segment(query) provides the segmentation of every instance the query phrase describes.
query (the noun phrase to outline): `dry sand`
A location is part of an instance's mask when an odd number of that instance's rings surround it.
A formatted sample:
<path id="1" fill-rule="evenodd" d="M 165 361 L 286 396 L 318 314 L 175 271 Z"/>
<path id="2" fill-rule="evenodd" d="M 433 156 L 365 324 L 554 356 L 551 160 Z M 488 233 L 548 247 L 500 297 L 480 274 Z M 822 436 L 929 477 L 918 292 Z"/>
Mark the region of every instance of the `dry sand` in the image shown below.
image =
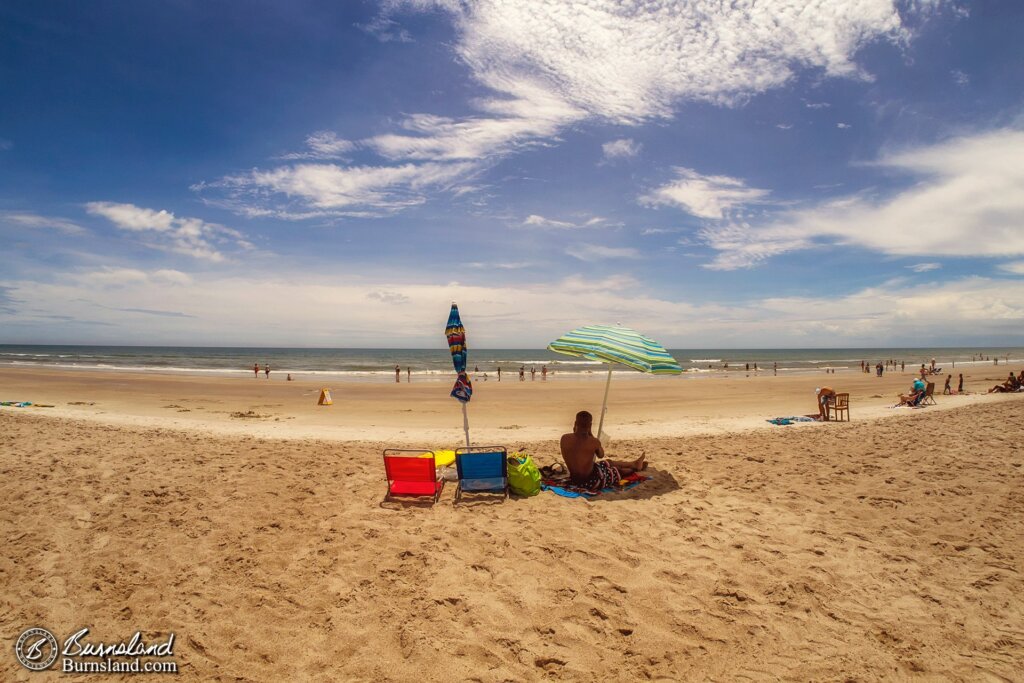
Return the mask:
<path id="1" fill-rule="evenodd" d="M 278 438 L 325 438 L 335 440 L 366 440 L 454 447 L 462 436 L 462 416 L 458 403 L 448 396 L 451 382 L 376 383 L 336 382 L 330 385 L 335 403 L 329 407 L 316 407 L 321 384 L 305 381 L 288 382 L 276 374 L 270 381 L 244 374 L 233 378 L 147 373 L 0 368 L 0 401 L 21 400 L 55 405 L 44 412 L 58 416 L 90 419 L 110 424 L 184 429 L 195 432 Z M 882 378 L 857 372 L 772 377 L 772 373 L 734 373 L 718 377 L 654 377 L 631 373 L 613 379 L 605 431 L 615 438 L 644 438 L 731 432 L 751 428 L 773 429 L 765 419 L 816 412 L 815 387 L 826 386 L 851 394 L 851 417 L 855 420 L 892 416 L 897 393 L 907 391 L 915 375 L 908 373 L 888 373 Z M 605 384 L 599 375 L 589 380 L 560 375 L 547 381 L 476 381 L 469 411 L 473 443 L 506 443 L 511 440 L 553 440 L 570 428 L 575 412 L 584 408 L 598 414 Z M 965 367 L 965 389 L 979 393 L 1006 378 L 1006 366 Z M 976 394 L 938 398 L 938 411 L 992 398 Z M 943 378 L 938 377 L 935 390 L 941 395 Z"/>
<path id="2" fill-rule="evenodd" d="M 61 404 L 56 409 L 0 409 L 0 641 L 0 680 L 58 680 L 61 674 L 30 674 L 15 662 L 10 647 L 22 629 L 38 624 L 65 635 L 87 625 L 98 638 L 176 632 L 177 680 L 510 680 L 559 679 L 1018 680 L 1024 670 L 1024 432 L 1020 418 L 1024 396 L 939 397 L 939 408 L 888 411 L 889 394 L 910 378 L 830 377 L 832 386 L 853 392 L 853 422 L 774 428 L 761 419 L 813 409 L 813 377 L 626 383 L 613 387 L 611 427 L 619 454 L 647 453 L 653 479 L 632 491 L 588 502 L 543 493 L 534 498 L 454 506 L 450 484 L 435 507 L 383 503 L 382 442 L 355 442 L 401 426 L 409 437 L 438 446 L 430 429 L 457 444 L 462 418 L 442 385 L 356 386 L 329 409 L 309 408 L 306 386 L 266 382 L 255 395 L 238 380 L 136 377 L 110 373 L 36 373 L 0 371 L 3 397 Z M 480 387 L 471 409 L 482 434 L 551 462 L 567 415 L 601 387 L 591 381 L 537 386 Z M 252 409 L 272 418 L 230 418 L 231 411 Z M 664 437 L 663 417 L 681 431 Z M 162 405 L 191 405 L 187 414 Z"/>

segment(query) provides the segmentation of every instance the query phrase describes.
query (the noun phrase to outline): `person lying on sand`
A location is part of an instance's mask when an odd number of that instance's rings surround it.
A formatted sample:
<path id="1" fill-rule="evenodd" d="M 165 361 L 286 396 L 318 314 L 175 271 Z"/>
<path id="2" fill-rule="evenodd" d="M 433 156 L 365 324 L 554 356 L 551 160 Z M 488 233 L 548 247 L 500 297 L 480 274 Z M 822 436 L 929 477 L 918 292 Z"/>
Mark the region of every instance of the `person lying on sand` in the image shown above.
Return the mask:
<path id="1" fill-rule="evenodd" d="M 591 490 L 598 490 L 618 484 L 621 478 L 647 468 L 644 454 L 632 461 L 618 461 L 606 459 L 601 443 L 592 433 L 592 415 L 586 411 L 580 411 L 576 416 L 572 432 L 562 435 L 560 443 L 561 454 L 570 474 L 572 483 Z"/>

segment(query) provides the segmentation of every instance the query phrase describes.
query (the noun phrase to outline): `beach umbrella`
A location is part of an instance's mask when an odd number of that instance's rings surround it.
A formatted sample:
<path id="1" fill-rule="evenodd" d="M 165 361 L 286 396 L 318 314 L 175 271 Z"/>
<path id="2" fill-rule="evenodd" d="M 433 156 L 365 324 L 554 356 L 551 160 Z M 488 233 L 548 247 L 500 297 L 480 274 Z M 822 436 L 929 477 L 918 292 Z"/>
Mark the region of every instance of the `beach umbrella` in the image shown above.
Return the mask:
<path id="1" fill-rule="evenodd" d="M 588 325 L 571 331 L 549 344 L 547 350 L 609 364 L 608 372 L 597 437 L 601 438 L 613 367 L 617 363 L 641 372 L 653 374 L 680 374 L 682 370 L 679 364 L 661 345 L 631 329 L 622 326 Z"/>
<path id="2" fill-rule="evenodd" d="M 470 446 L 467 406 L 466 404 L 471 400 L 472 392 L 471 381 L 466 371 L 467 363 L 467 352 L 465 331 L 461 321 L 457 305 L 453 301 L 445 331 L 455 371 L 457 372 L 457 378 L 450 395 L 461 403 L 464 420 L 464 428 L 466 439 L 466 447 Z"/>

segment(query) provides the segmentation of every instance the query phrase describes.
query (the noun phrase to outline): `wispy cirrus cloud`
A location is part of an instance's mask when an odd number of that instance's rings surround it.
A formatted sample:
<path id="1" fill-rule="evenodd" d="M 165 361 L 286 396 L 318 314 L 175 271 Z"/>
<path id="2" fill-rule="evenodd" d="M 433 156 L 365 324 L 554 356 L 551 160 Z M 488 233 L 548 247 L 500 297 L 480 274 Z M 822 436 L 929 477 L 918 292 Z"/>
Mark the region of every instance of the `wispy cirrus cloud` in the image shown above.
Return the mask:
<path id="1" fill-rule="evenodd" d="M 288 153 L 279 158 L 289 160 L 312 159 L 343 159 L 357 148 L 357 144 L 350 140 L 339 138 L 336 133 L 329 131 L 321 131 L 310 134 L 305 141 L 306 147 L 304 151 Z"/>
<path id="2" fill-rule="evenodd" d="M 641 258 L 641 254 L 637 249 L 629 247 L 612 247 L 600 245 L 588 244 L 572 245 L 565 250 L 567 254 L 579 260 L 588 262 L 612 259 L 637 259 Z"/>
<path id="3" fill-rule="evenodd" d="M 676 179 L 650 191 L 639 198 L 640 203 L 648 206 L 671 205 L 680 207 L 694 216 L 712 219 L 721 219 L 734 209 L 750 204 L 763 203 L 771 193 L 767 190 L 748 187 L 743 180 L 723 175 L 703 175 L 692 169 L 681 167 L 674 168 Z"/>
<path id="4" fill-rule="evenodd" d="M 926 263 L 920 263 L 908 266 L 906 267 L 916 273 L 923 273 L 933 271 L 941 268 L 941 263 L 928 262 Z"/>
<path id="5" fill-rule="evenodd" d="M 605 226 L 609 226 L 607 218 L 599 216 L 593 216 L 581 221 L 574 222 L 570 221 L 552 219 L 536 214 L 530 214 L 522 223 L 523 226 L 539 228 L 568 229 L 591 228 Z"/>
<path id="6" fill-rule="evenodd" d="M 105 218 L 118 229 L 143 236 L 143 244 L 149 247 L 178 253 L 213 262 L 220 262 L 226 259 L 215 245 L 229 244 L 240 249 L 252 249 L 252 245 L 241 232 L 215 223 L 211 223 L 195 218 L 179 217 L 165 210 L 154 210 L 125 203 L 103 202 L 90 202 L 85 205 L 87 213 Z"/>
<path id="7" fill-rule="evenodd" d="M 186 273 L 172 269 L 159 269 L 152 271 L 145 271 L 134 268 L 104 266 L 99 269 L 78 273 L 72 276 L 78 282 L 94 287 L 119 287 L 143 284 L 151 284 L 159 286 L 189 286 L 193 284 L 193 278 Z"/>
<path id="8" fill-rule="evenodd" d="M 752 266 L 774 255 L 829 244 L 854 246 L 896 256 L 969 256 L 997 258 L 1024 254 L 1024 233 L 1020 218 L 1024 213 L 1024 166 L 1018 162 L 1024 155 L 1024 131 L 1011 128 L 956 137 L 947 141 L 884 155 L 872 164 L 893 174 L 915 180 L 907 188 L 888 195 L 863 193 L 830 200 L 808 207 L 782 212 L 755 226 L 747 223 L 709 224 L 702 233 L 708 245 L 721 252 L 708 267 L 725 270 Z"/>
<path id="9" fill-rule="evenodd" d="M 678 4 L 600 0 L 571 4 L 558 0 L 463 2 L 459 0 L 391 0 L 371 28 L 402 39 L 399 18 L 404 11 L 443 11 L 456 27 L 453 50 L 472 78 L 491 94 L 475 100 L 476 115 L 454 118 L 416 112 L 401 119 L 398 130 L 351 143 L 382 158 L 382 164 L 354 166 L 304 164 L 238 174 L 194 186 L 208 201 L 248 215 L 272 215 L 291 220 L 326 215 L 385 215 L 423 202 L 430 192 L 457 192 L 467 181 L 504 157 L 532 147 L 553 144 L 566 128 L 591 120 L 632 126 L 654 119 L 669 119 L 680 101 L 697 101 L 736 107 L 752 96 L 788 84 L 799 69 L 812 69 L 827 77 L 865 79 L 869 77 L 853 60 L 859 48 L 875 39 L 898 41 L 907 38 L 893 0 L 821 0 L 808 12 L 804 0 L 777 0 L 771 3 L 735 4 L 706 1 Z M 322 159 L 350 152 L 349 141 L 318 132 L 293 159 Z M 628 138 L 611 143 L 612 158 L 622 158 L 639 150 Z M 915 11 L 926 12 L 930 4 L 915 4 Z"/>
<path id="10" fill-rule="evenodd" d="M 52 229 L 70 235 L 82 235 L 87 234 L 87 230 L 73 221 L 63 218 L 41 215 L 32 213 L 0 212 L 0 225 L 11 225 L 19 228 L 40 229 Z"/>

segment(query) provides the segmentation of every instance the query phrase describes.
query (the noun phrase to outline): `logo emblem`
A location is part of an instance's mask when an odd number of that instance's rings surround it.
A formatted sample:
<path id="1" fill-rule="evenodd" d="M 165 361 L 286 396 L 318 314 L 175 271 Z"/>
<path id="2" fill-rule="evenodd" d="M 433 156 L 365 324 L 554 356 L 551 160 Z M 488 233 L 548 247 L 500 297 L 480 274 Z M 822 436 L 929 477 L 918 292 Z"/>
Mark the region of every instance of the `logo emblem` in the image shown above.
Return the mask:
<path id="1" fill-rule="evenodd" d="M 58 644 L 54 635 L 45 629 L 36 627 L 28 629 L 19 636 L 15 648 L 15 653 L 20 663 L 26 668 L 33 671 L 42 671 L 49 668 L 55 661 L 58 655 Z"/>

